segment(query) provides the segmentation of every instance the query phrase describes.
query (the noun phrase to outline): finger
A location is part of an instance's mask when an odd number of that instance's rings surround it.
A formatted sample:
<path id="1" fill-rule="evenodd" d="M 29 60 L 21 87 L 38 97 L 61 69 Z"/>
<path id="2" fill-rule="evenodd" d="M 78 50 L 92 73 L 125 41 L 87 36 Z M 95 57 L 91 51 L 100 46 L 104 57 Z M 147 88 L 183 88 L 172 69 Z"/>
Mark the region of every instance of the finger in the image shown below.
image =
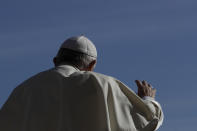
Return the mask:
<path id="1" fill-rule="evenodd" d="M 144 86 L 148 86 L 148 83 L 144 80 L 143 79 L 142 83 Z"/>
<path id="2" fill-rule="evenodd" d="M 143 88 L 142 84 L 140 80 L 135 80 L 135 82 L 138 88 L 138 93 L 137 91 L 138 97 L 139 95 L 142 99 L 143 95 L 143 90 L 142 92 Z"/>
<path id="3" fill-rule="evenodd" d="M 150 89 L 154 89 L 152 85 L 150 84 L 148 84 L 148 86 Z"/>
<path id="4" fill-rule="evenodd" d="M 154 88 L 153 87 L 152 91 L 155 95 L 156 92 L 156 89 Z"/>
<path id="5" fill-rule="evenodd" d="M 156 89 L 154 87 L 152 90 L 152 97 L 155 98 L 156 94 Z"/>
<path id="6" fill-rule="evenodd" d="M 135 82 L 138 87 L 142 87 L 142 84 L 140 80 L 135 80 Z"/>

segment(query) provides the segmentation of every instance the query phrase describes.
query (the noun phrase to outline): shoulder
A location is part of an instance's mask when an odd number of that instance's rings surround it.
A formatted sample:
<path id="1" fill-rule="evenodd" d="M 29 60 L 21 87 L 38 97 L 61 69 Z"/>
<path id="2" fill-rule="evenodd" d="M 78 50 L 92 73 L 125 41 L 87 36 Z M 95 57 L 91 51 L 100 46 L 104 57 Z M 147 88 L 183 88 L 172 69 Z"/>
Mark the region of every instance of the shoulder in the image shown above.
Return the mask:
<path id="1" fill-rule="evenodd" d="M 114 77 L 103 74 L 95 72 L 90 71 L 87 71 L 83 73 L 86 74 L 97 77 L 105 79 L 109 79 L 107 80 L 112 79 L 116 79 Z"/>
<path id="2" fill-rule="evenodd" d="M 76 77 L 74 76 L 78 77 L 82 77 L 86 79 L 98 81 L 102 83 L 116 83 L 118 80 L 115 78 L 111 76 L 105 75 L 100 73 L 89 71 L 81 71 L 74 73 L 70 76 L 72 77 Z"/>
<path id="3" fill-rule="evenodd" d="M 20 84 L 19 83 L 18 87 L 22 86 L 27 85 L 38 82 L 39 81 L 46 80 L 44 79 L 49 79 L 51 77 L 55 78 L 56 75 L 58 75 L 58 73 L 56 73 L 53 71 L 53 67 L 52 69 L 47 69 L 49 70 L 42 71 L 30 77 L 25 80 Z"/>

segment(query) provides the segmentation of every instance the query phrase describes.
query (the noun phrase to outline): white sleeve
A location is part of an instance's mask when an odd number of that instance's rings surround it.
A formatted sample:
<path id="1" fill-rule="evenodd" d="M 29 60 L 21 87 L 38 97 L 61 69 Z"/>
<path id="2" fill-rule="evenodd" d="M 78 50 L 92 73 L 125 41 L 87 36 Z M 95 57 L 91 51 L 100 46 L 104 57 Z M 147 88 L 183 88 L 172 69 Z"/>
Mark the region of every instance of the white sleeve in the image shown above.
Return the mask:
<path id="1" fill-rule="evenodd" d="M 162 109 L 160 104 L 153 98 L 149 96 L 145 96 L 144 98 L 143 96 L 143 99 L 147 105 L 151 108 L 155 115 L 155 119 L 156 118 L 159 120 L 157 126 L 155 130 L 156 130 L 162 125 L 164 117 Z"/>

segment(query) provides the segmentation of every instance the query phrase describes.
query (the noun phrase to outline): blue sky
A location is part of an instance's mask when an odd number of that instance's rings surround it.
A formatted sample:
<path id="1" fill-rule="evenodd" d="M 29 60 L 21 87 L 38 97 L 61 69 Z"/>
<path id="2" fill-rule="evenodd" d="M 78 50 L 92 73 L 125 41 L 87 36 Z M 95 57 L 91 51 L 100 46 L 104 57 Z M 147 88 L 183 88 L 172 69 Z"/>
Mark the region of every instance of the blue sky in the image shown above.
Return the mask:
<path id="1" fill-rule="evenodd" d="M 197 108 L 196 95 L 197 62 L 196 57 L 197 41 L 196 37 L 197 29 L 197 1 L 193 0 L 151 0 L 147 1 L 119 0 L 101 0 L 97 1 L 91 0 L 58 0 L 54 1 L 50 0 L 36 0 L 32 1 L 24 0 L 0 0 L 0 84 L 0 108 L 6 100 L 13 89 L 19 84 L 31 76 L 39 72 L 53 67 L 52 59 L 56 54 L 62 42 L 69 37 L 77 35 L 84 34 L 94 42 L 98 51 L 98 63 L 95 71 L 116 77 L 128 85 L 132 89 L 136 91 L 136 86 L 134 82 L 137 79 L 149 81 L 157 90 L 157 95 L 156 99 L 160 102 L 164 110 L 165 118 L 163 125 L 158 131 L 191 131 L 196 129 L 197 114 L 196 112 Z"/>

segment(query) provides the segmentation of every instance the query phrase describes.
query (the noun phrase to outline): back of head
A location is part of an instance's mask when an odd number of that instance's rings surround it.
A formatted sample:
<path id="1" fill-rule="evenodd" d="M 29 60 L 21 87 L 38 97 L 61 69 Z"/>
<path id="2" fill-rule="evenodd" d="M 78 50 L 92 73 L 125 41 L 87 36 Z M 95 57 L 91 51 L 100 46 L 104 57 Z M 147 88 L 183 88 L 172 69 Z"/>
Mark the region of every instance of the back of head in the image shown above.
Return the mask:
<path id="1" fill-rule="evenodd" d="M 87 37 L 83 36 L 78 36 L 69 38 L 65 41 L 64 41 L 59 50 L 55 58 L 54 57 L 54 62 L 57 67 L 57 65 L 66 64 L 70 64 L 78 68 L 79 69 L 83 69 L 88 67 L 91 62 L 96 60 L 97 58 L 97 51 L 95 46 Z"/>

